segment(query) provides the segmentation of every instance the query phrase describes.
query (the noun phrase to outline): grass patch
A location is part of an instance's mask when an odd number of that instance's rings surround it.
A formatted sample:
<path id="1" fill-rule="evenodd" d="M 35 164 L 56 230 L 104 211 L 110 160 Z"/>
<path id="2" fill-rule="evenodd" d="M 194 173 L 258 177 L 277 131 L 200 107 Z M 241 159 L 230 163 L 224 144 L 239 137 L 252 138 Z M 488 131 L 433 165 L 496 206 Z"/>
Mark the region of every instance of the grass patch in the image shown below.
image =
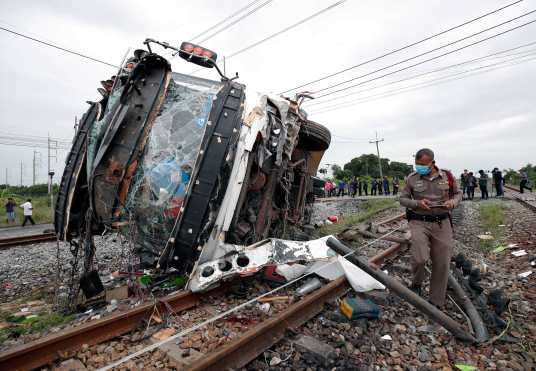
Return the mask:
<path id="1" fill-rule="evenodd" d="M 356 224 L 364 221 L 381 211 L 398 207 L 399 205 L 398 201 L 394 199 L 379 199 L 377 200 L 373 200 L 367 201 L 360 205 L 356 213 L 354 213 L 340 217 L 338 223 L 322 226 L 318 231 L 319 236 L 331 235 L 336 235 L 340 233 L 344 230 Z"/>
<path id="2" fill-rule="evenodd" d="M 498 225 L 503 225 L 506 219 L 505 212 L 505 207 L 503 203 L 491 203 L 481 204 L 479 207 L 480 220 L 482 228 L 485 232 L 489 232 L 494 238 L 493 240 L 481 240 L 480 243 L 481 247 L 485 250 L 490 250 L 496 248 L 498 245 L 499 240 L 502 236 L 502 228 Z"/>
<path id="3" fill-rule="evenodd" d="M 479 206 L 480 219 L 483 227 L 492 233 L 497 229 L 499 225 L 505 224 L 505 208 L 503 204 L 497 203 L 487 203 Z"/>
<path id="4" fill-rule="evenodd" d="M 47 313 L 45 314 L 40 314 L 36 317 L 27 318 L 23 317 L 8 316 L 4 318 L 11 326 L 0 330 L 0 344 L 10 338 L 17 338 L 22 335 L 38 332 L 41 332 L 45 330 L 71 321 L 75 317 L 72 315 L 65 316 L 57 313 Z"/>
<path id="5" fill-rule="evenodd" d="M 52 211 L 50 205 L 50 197 L 46 195 L 38 196 L 28 196 L 10 195 L 14 200 L 16 204 L 15 213 L 15 224 L 7 224 L 5 212 L 5 205 L 7 202 L 7 196 L 4 197 L 0 197 L 0 203 L 3 213 L 0 217 L 0 227 L 12 226 L 14 225 L 21 226 L 23 219 L 23 209 L 18 206 L 24 203 L 29 197 L 32 201 L 33 207 L 33 218 L 36 223 L 52 223 Z"/>

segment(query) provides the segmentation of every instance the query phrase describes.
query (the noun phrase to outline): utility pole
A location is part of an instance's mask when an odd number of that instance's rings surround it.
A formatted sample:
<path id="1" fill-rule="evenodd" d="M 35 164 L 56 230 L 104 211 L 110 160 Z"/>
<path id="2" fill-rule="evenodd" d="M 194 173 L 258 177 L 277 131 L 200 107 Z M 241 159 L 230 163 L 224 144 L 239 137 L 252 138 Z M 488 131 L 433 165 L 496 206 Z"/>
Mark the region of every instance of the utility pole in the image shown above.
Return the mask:
<path id="1" fill-rule="evenodd" d="M 20 186 L 24 185 L 23 184 L 23 163 L 21 160 L 20 165 Z"/>
<path id="2" fill-rule="evenodd" d="M 37 151 L 35 149 L 33 152 L 33 161 L 32 184 L 35 185 L 36 183 L 36 155 Z"/>
<path id="3" fill-rule="evenodd" d="M 6 166 L 5 171 L 5 183 L 7 187 L 8 185 L 8 169 Z"/>
<path id="4" fill-rule="evenodd" d="M 48 134 L 48 143 L 47 147 L 48 157 L 47 155 L 48 161 L 47 160 L 48 164 L 47 163 L 49 179 L 50 179 L 48 186 L 48 194 L 51 195 L 52 193 L 52 177 L 50 176 L 51 172 L 53 174 L 54 172 L 51 167 L 51 159 L 53 158 L 57 160 L 57 156 L 58 142 L 57 140 L 52 140 Z M 51 154 L 53 149 L 56 151 L 55 154 Z M 55 142 L 55 146 L 53 148 L 52 146 L 53 142 Z"/>
<path id="5" fill-rule="evenodd" d="M 379 142 L 383 142 L 384 140 L 383 138 L 381 139 L 378 138 L 378 133 L 376 132 L 375 140 L 370 140 L 369 143 L 372 144 L 376 143 L 377 152 L 379 167 L 380 178 L 383 178 L 381 161 L 379 149 Z"/>

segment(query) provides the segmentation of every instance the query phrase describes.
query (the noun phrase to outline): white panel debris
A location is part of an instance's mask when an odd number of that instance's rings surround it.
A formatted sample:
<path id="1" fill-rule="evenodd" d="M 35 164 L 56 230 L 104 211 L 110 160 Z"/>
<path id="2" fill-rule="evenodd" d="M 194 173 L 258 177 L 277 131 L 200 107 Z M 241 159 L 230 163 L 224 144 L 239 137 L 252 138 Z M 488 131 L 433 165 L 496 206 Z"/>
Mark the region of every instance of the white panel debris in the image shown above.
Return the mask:
<path id="1" fill-rule="evenodd" d="M 243 246 L 227 244 L 222 244 L 218 249 L 218 258 L 198 265 L 192 275 L 188 285 L 189 289 L 194 292 L 206 290 L 217 285 L 220 281 L 233 276 L 245 276 L 253 274 L 259 271 L 264 267 L 270 265 L 276 265 L 276 272 L 289 281 L 307 273 L 314 273 L 326 279 L 333 280 L 345 274 L 355 291 L 362 292 L 378 289 L 386 289 L 383 285 L 344 258 L 336 255 L 327 245 L 327 239 L 334 236 L 327 236 L 319 239 L 308 241 L 294 241 L 278 239 L 265 240 L 250 246 Z"/>

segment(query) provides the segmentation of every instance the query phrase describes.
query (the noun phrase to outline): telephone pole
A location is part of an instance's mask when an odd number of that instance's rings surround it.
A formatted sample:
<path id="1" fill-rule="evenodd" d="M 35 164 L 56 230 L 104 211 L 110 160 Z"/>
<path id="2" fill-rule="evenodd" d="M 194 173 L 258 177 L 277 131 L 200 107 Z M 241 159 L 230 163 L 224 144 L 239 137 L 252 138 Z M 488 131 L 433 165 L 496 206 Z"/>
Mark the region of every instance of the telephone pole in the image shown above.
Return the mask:
<path id="1" fill-rule="evenodd" d="M 7 187 L 8 184 L 8 169 L 6 166 L 5 171 L 5 183 Z"/>
<path id="2" fill-rule="evenodd" d="M 21 160 L 20 165 L 20 186 L 24 185 L 23 184 L 23 163 Z"/>
<path id="3" fill-rule="evenodd" d="M 36 155 L 37 151 L 35 149 L 33 152 L 33 165 L 32 180 L 32 184 L 35 185 L 36 183 Z"/>
<path id="4" fill-rule="evenodd" d="M 58 141 L 50 138 L 50 135 L 48 135 L 47 155 L 48 159 L 47 163 L 49 179 L 48 190 L 48 194 L 51 195 L 52 193 L 52 178 L 51 174 L 55 174 L 51 167 L 51 159 L 54 158 L 57 162 L 57 159 Z M 56 150 L 55 151 L 53 155 L 52 150 Z"/>
<path id="5" fill-rule="evenodd" d="M 370 140 L 369 142 L 370 144 L 374 144 L 375 143 L 377 151 L 378 162 L 379 166 L 379 170 L 380 178 L 383 178 L 381 161 L 379 149 L 379 143 L 384 141 L 383 137 L 382 139 L 379 139 L 378 137 L 378 133 L 376 132 L 375 140 Z"/>

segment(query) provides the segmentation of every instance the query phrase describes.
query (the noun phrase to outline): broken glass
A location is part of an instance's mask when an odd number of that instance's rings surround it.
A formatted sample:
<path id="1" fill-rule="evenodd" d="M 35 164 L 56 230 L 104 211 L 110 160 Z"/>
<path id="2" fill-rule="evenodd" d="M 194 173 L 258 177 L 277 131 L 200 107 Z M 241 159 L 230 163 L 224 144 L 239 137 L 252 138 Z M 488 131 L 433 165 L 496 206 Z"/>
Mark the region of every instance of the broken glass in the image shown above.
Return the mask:
<path id="1" fill-rule="evenodd" d="M 140 259 L 148 264 L 152 264 L 160 254 L 169 238 L 184 201 L 192 171 L 196 163 L 208 118 L 217 94 L 221 87 L 221 83 L 173 73 L 163 104 L 151 130 L 145 150 L 139 162 L 127 196 L 122 217 L 130 221 L 130 228 L 134 229 L 133 237 Z"/>

